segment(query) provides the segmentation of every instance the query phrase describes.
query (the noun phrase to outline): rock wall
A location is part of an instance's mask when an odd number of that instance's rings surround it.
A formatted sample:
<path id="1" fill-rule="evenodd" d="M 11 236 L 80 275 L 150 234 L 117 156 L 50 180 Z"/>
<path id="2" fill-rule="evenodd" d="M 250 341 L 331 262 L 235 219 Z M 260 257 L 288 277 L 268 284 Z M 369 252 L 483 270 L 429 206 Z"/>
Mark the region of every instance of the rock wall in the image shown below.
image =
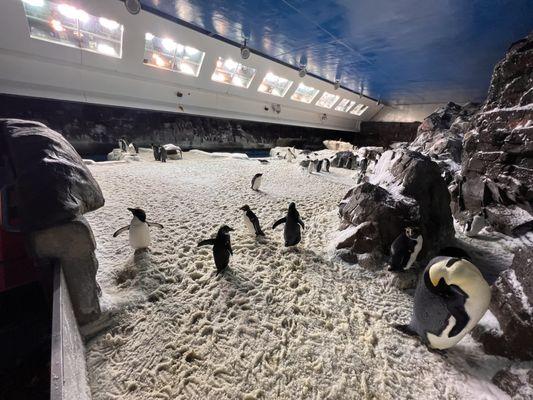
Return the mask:
<path id="1" fill-rule="evenodd" d="M 267 149 L 277 146 L 293 146 L 306 149 L 323 149 L 322 141 L 330 139 L 340 139 L 351 142 L 354 133 L 340 131 L 227 119 L 143 110 L 15 96 L 0 95 L 0 118 L 17 118 L 38 121 L 59 132 L 82 154 L 108 154 L 117 144 L 118 139 L 123 137 L 141 146 L 148 146 L 152 143 L 173 143 L 185 150 L 192 148 L 215 151 L 222 150 Z"/>
<path id="2" fill-rule="evenodd" d="M 410 142 L 415 139 L 420 122 L 391 122 L 369 121 L 365 121 L 361 123 L 361 131 L 354 135 L 353 143 L 358 147 L 365 146 L 378 146 L 387 147 L 396 142 Z"/>

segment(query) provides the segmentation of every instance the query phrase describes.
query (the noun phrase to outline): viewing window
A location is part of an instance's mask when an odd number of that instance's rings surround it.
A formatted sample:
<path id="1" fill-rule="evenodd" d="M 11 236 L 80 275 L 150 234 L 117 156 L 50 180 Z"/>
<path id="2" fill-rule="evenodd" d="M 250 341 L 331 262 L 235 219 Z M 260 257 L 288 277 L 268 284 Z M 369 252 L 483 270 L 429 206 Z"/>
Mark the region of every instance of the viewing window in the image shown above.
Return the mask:
<path id="1" fill-rule="evenodd" d="M 339 103 L 335 108 L 336 111 L 344 112 L 348 112 L 355 104 L 355 101 L 352 101 L 348 99 L 344 99 L 339 102 Z"/>
<path id="2" fill-rule="evenodd" d="M 232 85 L 234 86 L 248 88 L 250 85 L 255 75 L 256 71 L 254 68 L 247 67 L 229 58 L 225 59 L 219 57 L 217 61 L 215 70 L 211 78 L 214 81 Z"/>
<path id="3" fill-rule="evenodd" d="M 297 101 L 309 104 L 309 102 L 310 104 L 319 92 L 319 90 L 312 87 L 306 86 L 305 84 L 301 83 L 300 83 L 295 91 L 291 97 L 291 99 Z"/>
<path id="4" fill-rule="evenodd" d="M 159 38 L 150 33 L 145 33 L 145 40 L 144 64 L 159 68 L 177 72 L 197 77 L 200 71 L 205 53 L 193 47 L 182 45 L 169 38 Z"/>
<path id="5" fill-rule="evenodd" d="M 358 105 L 354 107 L 354 109 L 350 113 L 358 116 L 361 116 L 368 108 L 368 106 L 363 104 L 358 104 Z"/>
<path id="6" fill-rule="evenodd" d="M 88 51 L 118 58 L 122 58 L 122 43 L 124 27 L 114 20 L 89 14 L 85 11 L 65 3 L 57 3 L 46 0 L 22 0 L 30 31 L 30 37 L 36 39 L 71 47 L 79 48 Z"/>
<path id="7" fill-rule="evenodd" d="M 323 94 L 317 102 L 316 104 L 317 106 L 329 109 L 333 107 L 334 104 L 338 101 L 339 97 L 338 95 L 335 95 L 328 92 L 324 92 Z"/>
<path id="8" fill-rule="evenodd" d="M 293 82 L 284 78 L 275 75 L 271 72 L 267 73 L 257 91 L 264 93 L 269 94 L 280 97 L 284 97 Z"/>

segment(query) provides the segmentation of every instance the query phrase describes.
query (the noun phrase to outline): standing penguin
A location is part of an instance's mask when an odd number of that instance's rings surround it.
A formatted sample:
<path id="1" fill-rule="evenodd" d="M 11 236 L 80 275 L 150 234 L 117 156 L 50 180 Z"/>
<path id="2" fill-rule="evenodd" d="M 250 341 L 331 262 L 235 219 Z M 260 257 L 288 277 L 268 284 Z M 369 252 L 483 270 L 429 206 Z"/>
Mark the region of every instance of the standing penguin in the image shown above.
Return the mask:
<path id="1" fill-rule="evenodd" d="M 391 246 L 391 255 L 389 271 L 394 271 L 401 272 L 406 269 L 410 268 L 412 264 L 416 261 L 418 255 L 422 247 L 423 239 L 419 229 L 414 227 L 407 227 L 394 241 Z"/>
<path id="2" fill-rule="evenodd" d="M 477 267 L 470 262 L 464 259 L 448 257 L 436 257 L 430 261 L 417 285 L 414 300 L 414 308 L 410 323 L 406 325 L 394 325 L 403 333 L 414 336 L 419 336 L 423 343 L 431 348 L 441 350 L 449 348 L 458 343 L 465 335 L 471 331 L 483 316 L 488 308 L 491 298 L 490 287 Z"/>
<path id="3" fill-rule="evenodd" d="M 487 218 L 486 210 L 484 208 L 472 218 L 467 221 L 464 227 L 464 232 L 467 237 L 477 236 L 482 229 L 487 226 L 487 222 L 486 218 Z"/>
<path id="4" fill-rule="evenodd" d="M 235 230 L 225 225 L 219 229 L 217 234 L 214 239 L 209 239 L 198 242 L 198 247 L 208 245 L 213 245 L 213 255 L 215 263 L 217 270 L 217 275 L 221 273 L 228 267 L 230 256 L 234 255 L 233 254 L 231 244 L 230 236 L 229 232 Z"/>
<path id="5" fill-rule="evenodd" d="M 285 223 L 284 232 L 285 247 L 293 246 L 297 245 L 301 239 L 301 235 L 300 224 L 302 229 L 306 228 L 305 227 L 303 222 L 301 219 L 294 202 L 291 202 L 288 209 L 287 216 L 276 221 L 271 229 L 275 229 L 279 224 Z"/>
<path id="6" fill-rule="evenodd" d="M 329 173 L 330 168 L 330 164 L 331 164 L 329 159 L 327 158 L 326 158 L 322 160 L 322 168 L 324 171 Z"/>
<path id="7" fill-rule="evenodd" d="M 314 161 L 315 165 L 315 169 L 317 173 L 320 173 L 322 166 L 322 161 L 320 160 L 316 160 Z"/>
<path id="8" fill-rule="evenodd" d="M 310 160 L 309 164 L 308 165 L 308 173 L 310 174 L 316 171 L 316 160 Z"/>
<path id="9" fill-rule="evenodd" d="M 256 173 L 252 179 L 251 184 L 252 191 L 253 190 L 258 192 L 261 184 L 262 178 L 263 173 L 257 173 L 257 175 Z"/>
<path id="10" fill-rule="evenodd" d="M 155 161 L 160 161 L 160 147 L 157 145 L 155 145 L 152 143 L 153 154 Z"/>
<path id="11" fill-rule="evenodd" d="M 148 248 L 151 242 L 149 227 L 156 226 L 154 227 L 163 228 L 161 224 L 146 221 L 146 215 L 145 211 L 139 208 L 127 208 L 134 215 L 129 225 L 121 228 L 114 233 L 112 237 L 116 237 L 120 234 L 128 230 L 129 230 L 129 242 L 131 247 L 136 250 L 139 249 Z"/>
<path id="12" fill-rule="evenodd" d="M 159 148 L 160 160 L 161 162 L 166 163 L 167 159 L 167 150 L 163 147 L 165 146 L 160 146 Z"/>
<path id="13" fill-rule="evenodd" d="M 244 223 L 247 228 L 251 234 L 258 236 L 265 236 L 265 234 L 261 229 L 259 221 L 257 217 L 253 212 L 248 205 L 244 205 L 244 206 L 240 208 L 244 213 L 243 217 L 244 219 Z"/>

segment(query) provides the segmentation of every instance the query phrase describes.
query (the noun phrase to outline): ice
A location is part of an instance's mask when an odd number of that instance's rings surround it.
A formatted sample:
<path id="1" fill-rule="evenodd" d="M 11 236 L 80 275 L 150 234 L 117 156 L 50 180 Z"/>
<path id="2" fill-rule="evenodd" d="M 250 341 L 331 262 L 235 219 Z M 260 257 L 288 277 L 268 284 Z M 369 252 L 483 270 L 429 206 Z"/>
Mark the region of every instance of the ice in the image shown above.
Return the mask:
<path id="1" fill-rule="evenodd" d="M 407 322 L 411 313 L 412 298 L 392 285 L 385 269 L 372 271 L 331 258 L 328 252 L 330 241 L 338 232 L 337 205 L 353 183 L 345 174 L 353 171 L 331 168 L 331 174 L 302 174 L 297 164 L 279 160 L 264 165 L 250 160 L 213 157 L 198 152 L 186 152 L 182 161 L 154 162 L 149 152 L 139 152 L 143 161 L 135 163 L 89 165 L 105 194 L 105 207 L 87 215 L 95 233 L 99 263 L 98 279 L 102 287 L 104 308 L 115 313 L 114 326 L 87 342 L 87 356 L 91 390 L 94 399 L 303 399 L 404 399 L 503 399 L 508 398 L 489 381 L 493 373 L 509 362 L 486 354 L 467 336 L 446 358 L 430 352 L 417 340 L 401 334 L 390 325 Z M 148 220 L 164 224 L 164 229 L 152 231 L 151 251 L 132 253 L 126 237 L 111 238 L 113 231 L 129 222 L 130 214 L 126 208 L 138 206 L 146 210 Z M 211 237 L 222 223 L 237 229 L 232 234 L 233 255 L 228 272 L 216 277 L 210 248 L 196 246 L 199 240 Z M 283 248 L 282 229 L 271 230 L 273 222 L 283 217 L 290 201 L 295 201 L 306 227 L 303 233 L 303 241 L 296 250 Z M 267 238 L 256 240 L 245 229 L 239 207 L 247 203 L 259 218 Z M 250 191 L 250 179 L 258 172 L 263 173 L 262 192 Z"/>

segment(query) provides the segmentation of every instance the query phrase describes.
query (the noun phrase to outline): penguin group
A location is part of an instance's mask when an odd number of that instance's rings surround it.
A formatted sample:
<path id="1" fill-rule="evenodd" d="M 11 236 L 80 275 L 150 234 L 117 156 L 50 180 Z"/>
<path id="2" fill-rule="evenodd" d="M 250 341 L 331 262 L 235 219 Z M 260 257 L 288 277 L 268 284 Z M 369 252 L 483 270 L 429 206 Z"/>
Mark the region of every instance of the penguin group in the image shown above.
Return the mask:
<path id="1" fill-rule="evenodd" d="M 166 163 L 167 159 L 167 151 L 164 146 L 158 145 L 156 145 L 152 143 L 151 145 L 153 152 L 153 154 L 155 161 L 160 161 L 164 163 Z"/>

